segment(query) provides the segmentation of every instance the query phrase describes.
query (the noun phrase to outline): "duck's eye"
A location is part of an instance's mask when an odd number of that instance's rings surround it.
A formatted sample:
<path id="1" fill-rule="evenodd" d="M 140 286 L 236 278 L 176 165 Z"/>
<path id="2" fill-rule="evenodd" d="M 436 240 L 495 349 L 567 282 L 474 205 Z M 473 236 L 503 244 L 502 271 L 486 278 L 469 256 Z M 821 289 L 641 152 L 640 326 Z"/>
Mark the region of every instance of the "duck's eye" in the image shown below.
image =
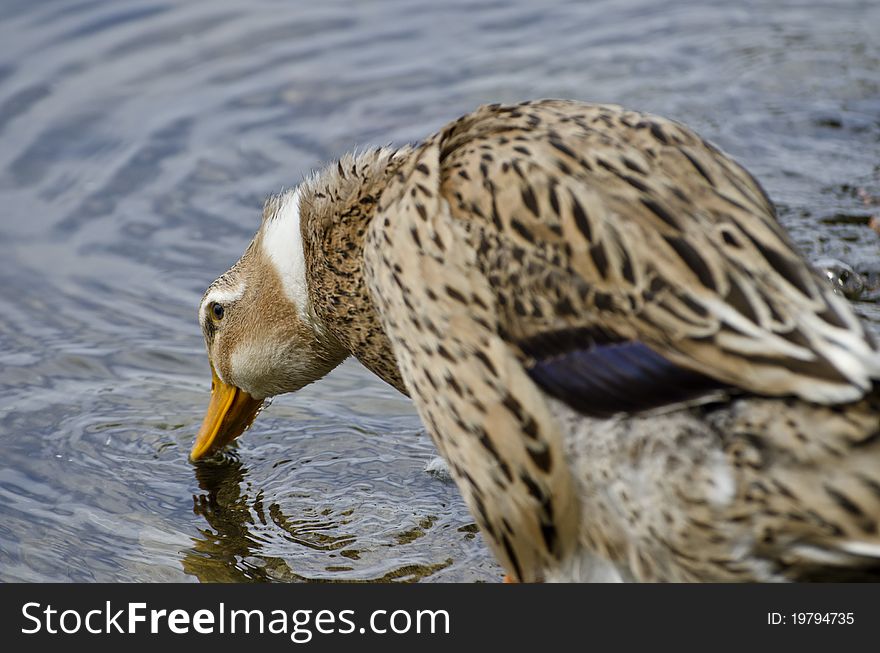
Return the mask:
<path id="1" fill-rule="evenodd" d="M 222 304 L 214 302 L 211 307 L 211 311 L 213 316 L 215 320 L 221 320 L 224 316 L 224 308 Z"/>

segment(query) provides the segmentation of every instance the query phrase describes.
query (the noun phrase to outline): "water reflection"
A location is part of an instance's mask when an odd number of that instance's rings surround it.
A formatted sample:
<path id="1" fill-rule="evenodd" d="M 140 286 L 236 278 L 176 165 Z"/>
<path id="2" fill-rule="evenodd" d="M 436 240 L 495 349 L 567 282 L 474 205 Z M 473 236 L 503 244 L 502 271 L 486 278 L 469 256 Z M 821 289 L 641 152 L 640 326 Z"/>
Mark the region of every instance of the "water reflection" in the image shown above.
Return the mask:
<path id="1" fill-rule="evenodd" d="M 345 560 L 355 561 L 360 559 L 360 553 L 355 547 L 357 536 L 348 530 L 353 509 L 335 514 L 329 507 L 313 518 L 299 518 L 286 514 L 278 503 L 265 504 L 262 490 L 251 496 L 242 491 L 249 470 L 234 454 L 226 454 L 216 459 L 194 463 L 195 476 L 202 493 L 193 496 L 193 513 L 205 519 L 210 528 L 201 528 L 192 548 L 184 552 L 183 565 L 185 572 L 204 582 L 250 582 L 273 581 L 298 582 L 312 581 L 331 582 L 349 582 L 343 578 L 310 578 L 295 571 L 284 558 L 267 555 L 262 551 L 265 543 L 255 532 L 255 528 L 277 526 L 291 544 L 325 552 L 338 551 Z M 380 576 L 359 582 L 418 581 L 428 577 L 452 564 L 452 559 L 440 563 L 403 565 Z M 437 518 L 429 515 L 419 526 L 397 535 L 398 543 L 407 543 L 424 535 L 424 528 L 430 528 Z M 325 571 L 343 574 L 354 570 L 348 563 L 327 566 Z M 473 533 L 471 525 L 461 532 Z"/>
<path id="2" fill-rule="evenodd" d="M 0 513 L 0 581 L 275 581 L 497 581 L 500 576 L 455 488 L 422 471 L 435 453 L 408 401 L 352 362 L 265 412 L 232 455 L 192 467 L 185 458 L 206 406 L 210 374 L 194 313 L 205 286 L 237 259 L 257 227 L 264 196 L 297 183 L 309 170 L 357 146 L 412 142 L 479 104 L 550 96 L 616 102 L 683 120 L 743 162 L 763 182 L 798 244 L 812 260 L 834 259 L 829 269 L 876 332 L 880 330 L 880 240 L 870 220 L 880 209 L 880 79 L 880 2 L 866 0 L 732 3 L 727 0 L 568 0 L 483 2 L 422 0 L 302 2 L 219 0 L 42 2 L 0 1 Z"/>
<path id="3" fill-rule="evenodd" d="M 271 579 L 263 566 L 241 564 L 262 550 L 262 543 L 250 534 L 249 528 L 254 522 L 250 504 L 251 498 L 241 490 L 247 470 L 241 462 L 232 456 L 225 456 L 221 462 L 206 461 L 194 465 L 196 480 L 202 493 L 193 496 L 193 513 L 205 519 L 209 528 L 201 528 L 192 549 L 184 553 L 183 569 L 203 581 L 225 582 L 266 581 Z M 255 507 L 258 517 L 266 523 L 259 498 Z"/>

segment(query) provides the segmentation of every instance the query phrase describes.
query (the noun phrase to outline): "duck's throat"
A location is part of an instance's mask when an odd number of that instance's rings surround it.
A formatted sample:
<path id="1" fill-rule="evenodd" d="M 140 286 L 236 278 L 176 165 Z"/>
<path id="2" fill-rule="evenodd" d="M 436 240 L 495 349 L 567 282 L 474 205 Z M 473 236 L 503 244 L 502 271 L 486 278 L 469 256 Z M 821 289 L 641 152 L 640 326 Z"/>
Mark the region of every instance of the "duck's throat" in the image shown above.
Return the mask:
<path id="1" fill-rule="evenodd" d="M 363 248 L 368 225 L 375 216 L 375 207 L 388 179 L 407 152 L 384 148 L 357 155 L 349 155 L 300 186 L 304 259 L 310 303 L 316 318 L 345 348 L 370 370 L 402 392 L 406 392 L 388 339 L 383 330 L 364 278 L 363 265 Z"/>

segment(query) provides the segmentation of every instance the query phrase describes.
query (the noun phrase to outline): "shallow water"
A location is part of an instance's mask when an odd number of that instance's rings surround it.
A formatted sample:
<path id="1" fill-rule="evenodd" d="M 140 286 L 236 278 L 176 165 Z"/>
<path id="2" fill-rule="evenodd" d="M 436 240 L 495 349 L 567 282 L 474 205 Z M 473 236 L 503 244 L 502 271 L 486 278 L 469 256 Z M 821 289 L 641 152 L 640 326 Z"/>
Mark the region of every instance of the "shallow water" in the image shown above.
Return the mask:
<path id="1" fill-rule="evenodd" d="M 868 280 L 856 307 L 879 333 L 880 236 L 867 226 L 880 186 L 880 2 L 847 0 L 515 2 L 429 2 L 148 0 L 1 0 L 0 5 L 0 548 L 0 581 L 236 580 L 360 580 L 497 581 L 500 577 L 454 487 L 422 471 L 434 451 L 408 401 L 352 361 L 295 396 L 278 398 L 224 461 L 193 466 L 185 459 L 207 402 L 210 375 L 194 312 L 204 287 L 237 258 L 257 227 L 263 196 L 297 183 L 310 169 L 358 145 L 414 141 L 480 103 L 552 96 L 622 103 L 685 121 L 747 165 L 779 205 L 781 218 L 810 259 L 840 258 Z"/>

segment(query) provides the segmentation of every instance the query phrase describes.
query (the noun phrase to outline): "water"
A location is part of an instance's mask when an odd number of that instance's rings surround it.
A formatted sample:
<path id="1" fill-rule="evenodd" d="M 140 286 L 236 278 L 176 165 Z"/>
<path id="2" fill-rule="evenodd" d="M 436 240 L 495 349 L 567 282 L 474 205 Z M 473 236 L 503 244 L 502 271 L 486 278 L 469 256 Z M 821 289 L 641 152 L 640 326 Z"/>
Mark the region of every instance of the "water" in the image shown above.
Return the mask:
<path id="1" fill-rule="evenodd" d="M 514 2 L 358 1 L 1 0 L 0 22 L 0 581 L 359 580 L 497 581 L 502 573 L 488 554 L 454 486 L 422 471 L 434 451 L 408 401 L 352 361 L 297 395 L 277 399 L 224 462 L 191 466 L 186 457 L 208 399 L 209 371 L 194 313 L 204 287 L 241 254 L 257 225 L 263 196 L 296 183 L 307 171 L 358 145 L 414 141 L 483 102 L 555 96 L 621 103 L 683 120 L 744 162 L 765 184 L 789 230 L 810 258 L 839 258 L 868 280 L 856 307 L 879 332 L 880 236 L 867 226 L 880 185 L 880 2 L 848 0 Z"/>

